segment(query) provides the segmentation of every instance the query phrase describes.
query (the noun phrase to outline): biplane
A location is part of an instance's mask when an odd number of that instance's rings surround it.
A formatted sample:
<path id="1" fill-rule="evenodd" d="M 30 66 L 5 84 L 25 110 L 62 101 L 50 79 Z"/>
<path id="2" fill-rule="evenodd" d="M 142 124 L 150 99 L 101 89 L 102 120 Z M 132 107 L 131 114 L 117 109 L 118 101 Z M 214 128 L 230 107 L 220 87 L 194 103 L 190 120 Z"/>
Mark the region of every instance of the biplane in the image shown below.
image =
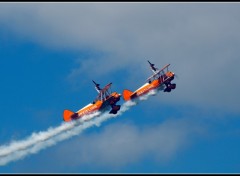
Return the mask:
<path id="1" fill-rule="evenodd" d="M 63 120 L 67 122 L 73 120 L 75 120 L 81 118 L 86 115 L 91 114 L 98 111 L 103 112 L 107 110 L 112 110 L 108 113 L 115 114 L 120 110 L 121 105 L 116 105 L 116 104 L 120 99 L 121 95 L 116 92 L 112 92 L 111 89 L 111 87 L 112 83 L 107 84 L 103 89 L 99 88 L 100 84 L 98 84 L 94 81 L 92 82 L 95 84 L 95 88 L 98 93 L 97 97 L 95 99 L 92 103 L 90 103 L 81 109 L 76 112 L 73 112 L 69 110 L 64 110 L 63 115 Z"/>
<path id="2" fill-rule="evenodd" d="M 168 70 L 169 64 L 166 65 L 161 69 L 156 68 L 149 60 L 148 62 L 153 73 L 148 79 L 147 77 L 146 83 L 135 91 L 133 92 L 127 89 L 124 89 L 122 95 L 123 95 L 123 99 L 126 101 L 139 97 L 145 94 L 146 94 L 152 90 L 156 89 L 157 90 L 164 90 L 164 92 L 171 92 L 171 90 L 176 88 L 176 84 L 172 84 L 171 82 L 174 78 L 174 73 Z"/>

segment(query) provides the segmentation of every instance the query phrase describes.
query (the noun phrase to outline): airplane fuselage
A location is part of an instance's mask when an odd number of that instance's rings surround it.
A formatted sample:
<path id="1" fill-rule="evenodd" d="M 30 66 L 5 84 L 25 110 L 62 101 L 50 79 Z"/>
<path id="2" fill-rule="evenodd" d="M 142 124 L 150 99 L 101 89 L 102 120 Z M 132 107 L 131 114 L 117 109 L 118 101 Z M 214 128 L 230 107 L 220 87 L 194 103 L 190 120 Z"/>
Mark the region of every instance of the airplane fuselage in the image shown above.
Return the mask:
<path id="1" fill-rule="evenodd" d="M 159 87 L 160 86 L 160 82 L 157 78 L 157 80 L 153 80 L 151 83 L 147 83 L 145 84 L 134 92 L 136 93 L 132 98 L 136 97 L 141 96 L 148 93 L 150 91 Z"/>
<path id="2" fill-rule="evenodd" d="M 163 90 L 174 78 L 174 73 L 170 72 L 168 72 L 163 75 L 162 75 L 158 78 L 148 82 L 149 83 L 146 83 L 135 91 L 133 92 L 130 91 L 126 89 L 123 92 L 123 97 L 125 101 L 137 98 L 138 97 L 142 96 L 148 93 L 152 90 Z"/>
<path id="3" fill-rule="evenodd" d="M 68 110 L 65 110 L 63 116 L 65 117 L 69 117 L 68 119 L 64 119 L 64 121 L 69 121 L 78 119 L 87 116 L 85 115 L 93 114 L 93 113 L 98 111 L 103 112 L 112 108 L 116 108 L 112 111 L 115 115 L 115 111 L 117 111 L 120 109 L 120 105 L 115 105 L 120 99 L 121 95 L 116 92 L 113 92 L 105 101 L 97 100 L 96 102 L 90 103 L 76 112 L 74 113 Z M 89 118 L 87 117 L 83 119 L 86 120 L 84 119 Z M 91 119 L 86 119 L 89 120 Z"/>

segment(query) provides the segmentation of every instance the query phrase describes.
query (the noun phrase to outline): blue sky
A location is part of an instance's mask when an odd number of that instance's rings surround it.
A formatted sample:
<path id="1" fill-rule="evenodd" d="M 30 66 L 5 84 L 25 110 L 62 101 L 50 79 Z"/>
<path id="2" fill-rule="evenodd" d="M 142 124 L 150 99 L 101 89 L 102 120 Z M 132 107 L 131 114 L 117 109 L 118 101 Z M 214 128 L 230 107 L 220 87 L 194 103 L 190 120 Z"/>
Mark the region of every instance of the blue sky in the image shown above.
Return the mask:
<path id="1" fill-rule="evenodd" d="M 240 128 L 239 91 L 240 39 L 240 3 L 234 3 L 0 3 L 0 73 L 1 83 L 0 92 L 1 100 L 0 147 L 14 140 L 21 140 L 27 138 L 34 132 L 44 131 L 51 127 L 58 127 L 62 122 L 62 113 L 64 109 L 78 110 L 93 100 L 97 94 L 91 80 L 93 79 L 103 86 L 109 82 L 113 82 L 112 90 L 122 93 L 123 89 L 137 90 L 152 73 L 147 62 L 149 59 L 158 69 L 170 62 L 170 69 L 179 76 L 174 81 L 178 87 L 171 93 L 160 92 L 130 109 L 120 116 L 102 123 L 100 127 L 95 127 L 87 129 L 80 134 L 24 158 L 0 167 L 0 173 L 185 173 L 240 173 Z M 125 103 L 121 99 L 120 104 Z"/>

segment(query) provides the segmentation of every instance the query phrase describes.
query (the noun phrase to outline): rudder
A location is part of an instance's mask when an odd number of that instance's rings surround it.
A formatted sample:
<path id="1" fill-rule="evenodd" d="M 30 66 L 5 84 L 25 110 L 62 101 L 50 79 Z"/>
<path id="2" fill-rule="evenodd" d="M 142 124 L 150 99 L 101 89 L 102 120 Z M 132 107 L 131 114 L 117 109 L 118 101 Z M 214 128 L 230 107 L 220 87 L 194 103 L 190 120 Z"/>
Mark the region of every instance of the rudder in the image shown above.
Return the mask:
<path id="1" fill-rule="evenodd" d="M 131 95 L 134 93 L 129 90 L 125 89 L 124 88 L 122 95 L 123 95 L 123 99 L 126 101 L 130 100 L 131 99 Z"/>
<path id="2" fill-rule="evenodd" d="M 65 111 L 64 109 L 63 116 L 64 121 L 66 121 L 67 122 L 72 120 L 71 116 L 74 114 L 75 114 L 75 113 L 71 111 L 66 109 Z"/>

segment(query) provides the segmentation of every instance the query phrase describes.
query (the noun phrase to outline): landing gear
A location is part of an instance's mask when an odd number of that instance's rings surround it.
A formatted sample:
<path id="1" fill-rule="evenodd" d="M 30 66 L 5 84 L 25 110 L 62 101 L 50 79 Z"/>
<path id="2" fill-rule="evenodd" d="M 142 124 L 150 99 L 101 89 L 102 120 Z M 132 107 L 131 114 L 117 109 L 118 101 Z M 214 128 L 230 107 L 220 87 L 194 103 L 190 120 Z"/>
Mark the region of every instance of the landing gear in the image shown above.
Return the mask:
<path id="1" fill-rule="evenodd" d="M 168 83 L 170 84 L 166 84 L 166 89 L 165 87 L 164 92 L 171 92 L 171 89 L 175 89 L 176 88 L 176 84 L 174 84 Z"/>
<path id="2" fill-rule="evenodd" d="M 164 89 L 164 92 L 171 92 L 171 88 L 169 87 L 168 87 Z"/>
<path id="3" fill-rule="evenodd" d="M 121 105 L 112 105 L 112 110 L 108 113 L 112 114 L 116 114 L 118 111 L 119 110 L 120 110 Z"/>
<path id="4" fill-rule="evenodd" d="M 176 84 L 171 84 L 168 86 L 172 89 L 175 89 L 176 88 Z"/>

